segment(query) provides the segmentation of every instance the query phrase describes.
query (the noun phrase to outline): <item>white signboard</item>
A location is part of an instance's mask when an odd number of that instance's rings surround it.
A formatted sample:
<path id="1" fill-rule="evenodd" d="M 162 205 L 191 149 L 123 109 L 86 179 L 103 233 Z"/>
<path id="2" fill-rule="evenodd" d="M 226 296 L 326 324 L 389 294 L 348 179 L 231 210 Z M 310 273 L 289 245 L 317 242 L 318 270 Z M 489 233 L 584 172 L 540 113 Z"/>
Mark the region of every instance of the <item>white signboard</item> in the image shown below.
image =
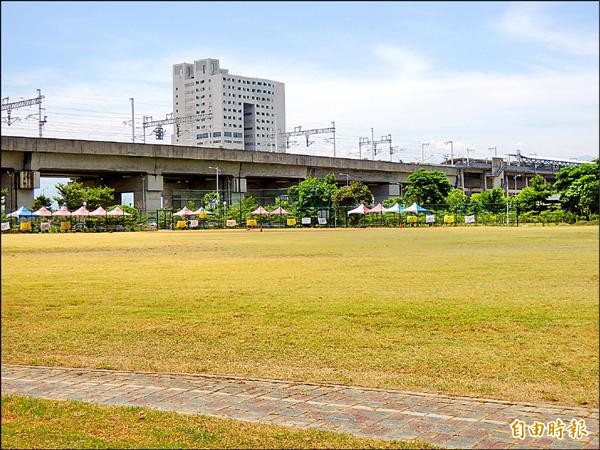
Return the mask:
<path id="1" fill-rule="evenodd" d="M 8 222 L 2 222 L 1 225 L 1 231 L 6 231 L 10 230 L 10 223 Z"/>
<path id="2" fill-rule="evenodd" d="M 319 217 L 318 220 L 318 224 L 321 225 L 326 225 L 327 223 L 327 219 L 324 217 Z"/>
<path id="3" fill-rule="evenodd" d="M 302 224 L 305 225 L 310 225 L 311 223 L 311 218 L 309 217 L 303 217 L 302 220 Z"/>
<path id="4" fill-rule="evenodd" d="M 40 225 L 40 231 L 49 231 L 50 229 L 50 222 L 41 222 Z"/>
<path id="5" fill-rule="evenodd" d="M 465 223 L 475 223 L 475 216 L 473 215 L 469 215 L 471 216 L 465 216 Z"/>
<path id="6" fill-rule="evenodd" d="M 426 215 L 426 223 L 435 223 L 435 215 Z"/>
<path id="7" fill-rule="evenodd" d="M 198 227 L 199 221 L 195 219 L 194 220 L 190 220 L 189 223 L 189 227 L 192 228 Z"/>
<path id="8" fill-rule="evenodd" d="M 228 219 L 226 222 L 226 226 L 229 227 L 233 227 L 237 226 L 237 224 L 236 220 L 232 219 Z"/>

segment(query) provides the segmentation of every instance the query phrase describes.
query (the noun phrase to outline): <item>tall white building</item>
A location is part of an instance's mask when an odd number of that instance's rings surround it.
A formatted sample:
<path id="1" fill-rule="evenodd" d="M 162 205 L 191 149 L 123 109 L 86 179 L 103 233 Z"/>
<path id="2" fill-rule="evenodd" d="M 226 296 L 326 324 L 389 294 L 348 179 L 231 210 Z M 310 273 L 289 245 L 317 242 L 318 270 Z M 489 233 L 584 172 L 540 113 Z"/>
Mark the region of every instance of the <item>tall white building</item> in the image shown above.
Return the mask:
<path id="1" fill-rule="evenodd" d="M 285 133 L 285 94 L 284 83 L 269 80 L 229 74 L 228 70 L 220 68 L 218 59 L 207 58 L 188 63 L 177 64 L 173 66 L 173 116 L 178 117 L 199 115 L 212 113 L 212 119 L 206 118 L 190 123 L 180 124 L 178 133 L 176 128 L 172 138 L 172 144 L 265 151 L 285 151 L 285 143 L 274 137 L 274 130 Z"/>

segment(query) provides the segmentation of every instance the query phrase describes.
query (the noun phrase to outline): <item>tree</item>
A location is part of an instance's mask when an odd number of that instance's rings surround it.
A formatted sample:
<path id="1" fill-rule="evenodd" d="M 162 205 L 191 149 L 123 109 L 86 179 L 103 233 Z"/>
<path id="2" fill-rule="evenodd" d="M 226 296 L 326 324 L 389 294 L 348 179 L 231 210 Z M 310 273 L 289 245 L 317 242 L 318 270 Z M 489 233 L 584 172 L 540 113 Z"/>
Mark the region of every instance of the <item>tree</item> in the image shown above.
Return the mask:
<path id="1" fill-rule="evenodd" d="M 59 195 L 54 197 L 59 206 L 65 206 L 71 210 L 77 209 L 82 206 L 85 201 L 88 209 L 95 209 L 99 206 L 107 207 L 114 202 L 114 189 L 106 186 L 100 186 L 84 187 L 82 183 L 77 181 L 73 181 L 66 184 L 59 183 L 55 186 Z"/>
<path id="2" fill-rule="evenodd" d="M 288 196 L 298 210 L 305 210 L 311 208 L 315 208 L 331 207 L 332 197 L 338 189 L 334 174 L 328 174 L 322 179 L 318 179 L 313 177 L 309 177 L 298 184 L 299 185 L 291 186 L 288 190 Z"/>
<path id="3" fill-rule="evenodd" d="M 428 171 L 421 169 L 409 175 L 408 179 L 409 185 L 404 193 L 409 202 L 416 202 L 420 204 L 443 204 L 452 187 L 448 179 L 447 175 L 442 172 L 434 170 Z"/>
<path id="4" fill-rule="evenodd" d="M 52 203 L 51 199 L 42 194 L 41 194 L 34 198 L 34 201 L 32 205 L 32 210 L 35 211 L 43 207 L 48 208 L 50 208 Z"/>
<path id="5" fill-rule="evenodd" d="M 547 207 L 544 202 L 552 193 L 553 189 L 552 185 L 546 183 L 542 176 L 537 175 L 529 180 L 529 186 L 520 191 L 516 198 L 520 208 L 525 212 L 529 211 L 540 212 L 548 208 Z"/>
<path id="6" fill-rule="evenodd" d="M 87 204 L 87 209 L 92 210 L 97 208 L 101 206 L 105 208 L 114 202 L 114 189 L 106 186 L 92 186 L 84 189 L 85 195 L 84 193 L 85 200 Z"/>
<path id="7" fill-rule="evenodd" d="M 203 199 L 204 207 L 208 209 L 215 209 L 217 206 L 217 200 L 218 196 L 217 192 L 209 192 L 204 195 Z"/>
<path id="8" fill-rule="evenodd" d="M 462 189 L 452 189 L 448 194 L 446 198 L 446 204 L 452 206 L 456 206 L 465 204 L 468 200 L 466 195 Z"/>
<path id="9" fill-rule="evenodd" d="M 334 206 L 339 207 L 357 206 L 359 204 L 363 203 L 370 204 L 373 200 L 373 196 L 367 185 L 360 182 L 352 181 L 349 186 L 345 186 L 338 189 L 333 195 L 332 200 Z"/>
<path id="10" fill-rule="evenodd" d="M 496 188 L 490 191 L 486 191 L 472 194 L 470 198 L 470 202 L 475 205 L 479 211 L 487 211 L 495 213 L 503 212 L 507 200 L 505 196 L 502 188 Z"/>
<path id="11" fill-rule="evenodd" d="M 591 213 L 598 212 L 599 207 L 598 200 L 600 184 L 600 164 L 598 160 L 597 161 L 576 166 L 565 167 L 558 172 L 554 186 L 560 195 L 560 200 L 562 208 L 567 211 L 579 214 L 585 214 L 589 217 Z"/>
<path id="12" fill-rule="evenodd" d="M 59 195 L 54 197 L 59 206 L 66 206 L 70 210 L 75 210 L 82 206 L 82 205 L 85 200 L 85 187 L 79 182 L 73 181 L 66 184 L 59 183 L 55 186 Z"/>

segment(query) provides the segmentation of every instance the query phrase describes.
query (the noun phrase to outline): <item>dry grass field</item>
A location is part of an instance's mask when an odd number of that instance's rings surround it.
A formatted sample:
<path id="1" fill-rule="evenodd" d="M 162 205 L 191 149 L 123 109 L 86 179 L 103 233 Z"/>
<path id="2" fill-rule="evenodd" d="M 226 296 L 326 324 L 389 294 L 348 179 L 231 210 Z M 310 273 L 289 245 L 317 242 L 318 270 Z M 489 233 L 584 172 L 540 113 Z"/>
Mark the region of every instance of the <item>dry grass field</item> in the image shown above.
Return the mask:
<path id="1" fill-rule="evenodd" d="M 227 231 L 197 231 L 96 234 L 2 235 L 2 362 L 11 363 L 156 371 L 193 372 L 325 382 L 515 400 L 594 406 L 598 405 L 598 227 L 475 228 L 460 227 L 445 229 L 390 229 Z"/>
<path id="2" fill-rule="evenodd" d="M 193 415 L 186 415 L 134 407 L 109 407 L 70 401 L 54 401 L 18 396 L 3 396 L 2 401 L 2 448 L 151 448 L 235 448 L 306 448 L 311 449 L 324 448 L 363 449 L 376 448 L 411 449 L 436 448 L 423 442 L 404 442 L 362 438 L 346 434 L 318 430 L 243 422 L 227 419 Z"/>

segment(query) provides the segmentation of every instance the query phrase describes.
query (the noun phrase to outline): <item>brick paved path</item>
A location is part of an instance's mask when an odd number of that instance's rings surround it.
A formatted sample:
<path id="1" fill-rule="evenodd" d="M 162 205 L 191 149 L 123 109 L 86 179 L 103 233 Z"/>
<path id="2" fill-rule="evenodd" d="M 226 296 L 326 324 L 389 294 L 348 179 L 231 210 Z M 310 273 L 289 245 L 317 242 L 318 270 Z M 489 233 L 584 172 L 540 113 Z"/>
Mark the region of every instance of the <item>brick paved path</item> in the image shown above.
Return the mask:
<path id="1" fill-rule="evenodd" d="M 456 398 L 435 395 L 334 385 L 325 385 L 265 380 L 253 380 L 205 375 L 151 373 L 7 365 L 3 364 L 1 384 L 3 394 L 13 393 L 49 399 L 69 399 L 109 405 L 127 405 L 229 418 L 240 420 L 303 427 L 315 427 L 370 437 L 407 440 L 418 439 L 448 448 L 598 448 L 598 410 L 558 406 L 519 404 L 482 399 Z M 559 418 L 568 425 L 572 419 L 585 419 L 588 435 L 579 441 L 572 438 L 566 432 L 562 440 L 548 437 L 517 439 L 511 437 L 510 424 L 516 417 L 530 426 L 535 420 L 546 423 Z"/>

